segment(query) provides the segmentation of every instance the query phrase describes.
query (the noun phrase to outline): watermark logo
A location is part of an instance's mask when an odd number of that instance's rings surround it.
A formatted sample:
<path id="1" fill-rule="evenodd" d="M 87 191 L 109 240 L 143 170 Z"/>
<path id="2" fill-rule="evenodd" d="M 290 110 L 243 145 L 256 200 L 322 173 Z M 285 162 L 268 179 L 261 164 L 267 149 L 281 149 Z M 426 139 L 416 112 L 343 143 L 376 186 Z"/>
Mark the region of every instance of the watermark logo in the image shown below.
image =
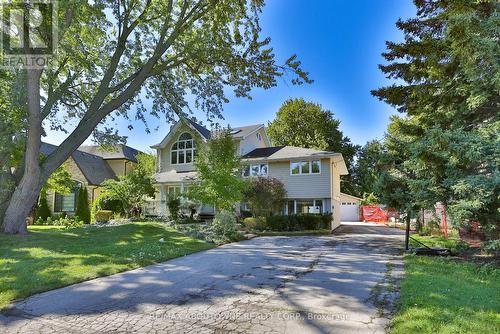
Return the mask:
<path id="1" fill-rule="evenodd" d="M 50 66 L 54 56 L 57 43 L 57 4 L 55 0 L 0 0 L 1 29 L 0 34 L 1 39 L 0 48 L 0 66 L 11 68 L 42 68 Z"/>

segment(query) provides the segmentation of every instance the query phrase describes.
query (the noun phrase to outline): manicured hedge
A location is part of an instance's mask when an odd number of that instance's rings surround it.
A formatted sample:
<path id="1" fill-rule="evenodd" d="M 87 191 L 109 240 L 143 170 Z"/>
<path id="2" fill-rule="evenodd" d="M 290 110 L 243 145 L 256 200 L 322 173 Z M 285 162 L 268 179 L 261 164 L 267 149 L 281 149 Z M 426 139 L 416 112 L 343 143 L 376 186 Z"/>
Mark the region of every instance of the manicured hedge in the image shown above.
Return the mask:
<path id="1" fill-rule="evenodd" d="M 246 218 L 244 221 L 245 225 L 250 228 L 261 231 L 295 231 L 312 230 L 329 229 L 331 225 L 332 216 L 329 212 L 328 214 L 306 214 L 286 215 L 272 216 L 265 218 Z"/>

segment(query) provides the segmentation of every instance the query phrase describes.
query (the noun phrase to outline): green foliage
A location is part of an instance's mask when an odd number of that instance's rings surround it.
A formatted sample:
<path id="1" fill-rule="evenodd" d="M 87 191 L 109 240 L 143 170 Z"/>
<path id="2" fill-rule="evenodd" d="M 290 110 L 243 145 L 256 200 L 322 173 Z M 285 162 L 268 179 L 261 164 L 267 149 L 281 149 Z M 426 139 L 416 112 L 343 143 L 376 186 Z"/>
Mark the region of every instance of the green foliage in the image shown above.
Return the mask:
<path id="1" fill-rule="evenodd" d="M 263 217 L 248 217 L 243 220 L 243 222 L 244 226 L 250 230 L 255 231 L 262 231 L 266 229 L 266 219 Z"/>
<path id="2" fill-rule="evenodd" d="M 260 231 L 279 231 L 292 232 L 290 231 L 320 230 L 331 229 L 332 213 L 320 214 L 322 215 L 314 214 L 305 214 L 283 215 L 279 215 L 267 217 L 249 218 L 244 218 L 244 225 L 251 230 Z"/>
<path id="3" fill-rule="evenodd" d="M 90 210 L 88 200 L 88 192 L 86 187 L 84 186 L 83 186 L 79 188 L 77 196 L 78 196 L 77 201 L 77 205 L 75 213 L 76 218 L 77 217 L 86 224 L 89 224 L 91 220 L 90 214 Z"/>
<path id="4" fill-rule="evenodd" d="M 372 192 L 373 193 L 363 193 L 363 197 L 361 201 L 360 202 L 361 205 L 371 205 L 376 204 L 380 201 L 379 200 L 376 195 Z"/>
<path id="5" fill-rule="evenodd" d="M 154 157 L 146 154 L 139 154 L 137 158 L 138 163 L 130 173 L 124 176 L 120 176 L 117 181 L 110 179 L 103 182 L 102 187 L 102 196 L 109 200 L 121 203 L 121 212 L 126 216 L 130 215 L 137 216 L 141 211 L 141 207 L 144 202 L 146 197 L 154 197 L 155 191 L 156 191 L 153 185 L 154 181 L 152 176 L 154 172 Z"/>
<path id="6" fill-rule="evenodd" d="M 236 216 L 231 212 L 226 211 L 222 211 L 217 213 L 214 218 L 210 226 L 210 237 L 212 241 L 217 244 L 222 244 L 230 242 L 239 241 L 243 239 L 243 235 L 239 231 Z"/>
<path id="7" fill-rule="evenodd" d="M 279 179 L 268 177 L 256 177 L 250 179 L 249 183 L 244 191 L 243 201 L 250 205 L 253 217 L 268 216 L 281 211 L 286 200 L 287 194 L 285 186 Z"/>
<path id="8" fill-rule="evenodd" d="M 72 228 L 79 227 L 85 223 L 77 217 L 59 216 L 61 217 L 53 217 L 55 218 L 50 217 L 43 219 L 40 217 L 36 220 L 34 224 L 38 226 L 58 226 L 66 228 Z"/>
<path id="9" fill-rule="evenodd" d="M 321 105 L 312 102 L 308 102 L 301 98 L 299 99 L 290 99 L 284 102 L 278 111 L 275 120 L 269 123 L 266 130 L 271 140 L 274 145 L 284 145 L 310 148 L 320 150 L 324 150 L 342 153 L 349 172 L 352 174 L 354 165 L 354 157 L 359 147 L 351 143 L 350 139 L 339 130 L 340 121 L 334 118 L 333 112 L 323 109 Z M 350 193 L 355 193 L 355 186 L 350 176 L 345 176 L 342 181 L 342 190 Z"/>
<path id="10" fill-rule="evenodd" d="M 62 194 L 68 194 L 72 192 L 76 185 L 76 182 L 72 178 L 72 176 L 68 170 L 68 164 L 64 163 L 51 174 L 44 186 L 41 192 L 49 190 Z"/>
<path id="11" fill-rule="evenodd" d="M 381 166 L 380 165 L 382 157 L 384 153 L 384 147 L 382 142 L 375 140 L 366 143 L 363 147 L 359 149 L 356 155 L 356 161 L 352 176 L 356 185 L 356 191 L 355 195 L 361 196 L 365 193 L 373 193 L 376 188 L 376 183 L 379 177 L 381 170 Z"/>
<path id="12" fill-rule="evenodd" d="M 173 196 L 169 196 L 169 198 L 167 200 L 167 206 L 170 216 L 171 219 L 176 220 L 179 218 L 179 214 L 181 203 L 181 201 L 179 197 Z"/>
<path id="13" fill-rule="evenodd" d="M 490 251 L 496 251 L 496 252 L 500 251 L 500 239 L 496 239 L 494 240 L 490 240 L 485 243 L 484 248 L 485 250 Z"/>
<path id="14" fill-rule="evenodd" d="M 401 43 L 387 42 L 388 51 L 383 54 L 389 64 L 379 66 L 387 76 L 399 80 L 396 84 L 371 92 L 376 96 L 399 109 L 405 116 L 392 118 L 385 145 L 390 158 L 377 182 L 382 200 L 403 206 L 404 202 L 411 203 L 412 210 L 421 207 L 431 207 L 438 201 L 445 205 L 454 225 L 459 227 L 471 220 L 479 220 L 491 238 L 498 234 L 498 222 L 500 218 L 498 208 L 498 190 L 500 186 L 500 176 L 498 168 L 500 122 L 498 108 L 499 77 L 500 69 L 498 35 L 498 5 L 492 1 L 418 1 L 417 5 L 417 18 L 397 22 L 397 26 L 404 32 L 405 40 Z"/>
<path id="15" fill-rule="evenodd" d="M 241 201 L 245 184 L 240 172 L 241 167 L 236 145 L 228 130 L 222 130 L 204 145 L 198 145 L 198 155 L 195 162 L 197 173 L 197 179 L 189 189 L 188 197 L 198 202 L 206 204 L 214 204 L 217 209 L 228 210 L 233 210 L 235 203 Z"/>
<path id="16" fill-rule="evenodd" d="M 51 216 L 51 212 L 48 205 L 47 199 L 47 195 L 45 191 L 42 191 L 40 195 L 39 202 L 36 211 L 35 215 L 35 219 L 37 220 L 42 219 L 40 220 L 44 221 Z"/>
<path id="17" fill-rule="evenodd" d="M 113 217 L 114 214 L 113 211 L 109 210 L 99 210 L 95 212 L 94 217 L 94 222 L 106 222 L 110 221 Z"/>

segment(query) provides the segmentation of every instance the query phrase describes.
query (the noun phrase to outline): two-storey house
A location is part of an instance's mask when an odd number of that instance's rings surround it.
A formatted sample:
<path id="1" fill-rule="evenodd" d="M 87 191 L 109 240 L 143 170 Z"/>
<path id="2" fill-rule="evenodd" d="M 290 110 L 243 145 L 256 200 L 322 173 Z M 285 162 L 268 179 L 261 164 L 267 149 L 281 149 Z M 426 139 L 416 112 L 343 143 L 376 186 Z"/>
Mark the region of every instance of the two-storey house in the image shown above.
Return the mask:
<path id="1" fill-rule="evenodd" d="M 286 188 L 288 196 L 286 204 L 283 208 L 283 214 L 333 212 L 333 218 L 332 229 L 340 225 L 340 176 L 349 174 L 342 156 L 338 153 L 288 146 L 272 146 L 266 133 L 264 124 L 231 128 L 231 134 L 235 140 L 244 165 L 243 177 L 262 176 L 274 177 L 281 180 Z M 171 129 L 164 139 L 159 144 L 150 146 L 157 151 L 157 172 L 155 177 L 159 191 L 154 206 L 155 214 L 163 215 L 167 214 L 166 203 L 169 194 L 177 195 L 183 193 L 196 177 L 196 171 L 194 163 L 196 155 L 196 142 L 202 144 L 211 138 L 211 131 L 204 127 L 186 118 L 182 118 Z M 201 213 L 213 213 L 214 209 L 210 206 L 204 206 Z"/>

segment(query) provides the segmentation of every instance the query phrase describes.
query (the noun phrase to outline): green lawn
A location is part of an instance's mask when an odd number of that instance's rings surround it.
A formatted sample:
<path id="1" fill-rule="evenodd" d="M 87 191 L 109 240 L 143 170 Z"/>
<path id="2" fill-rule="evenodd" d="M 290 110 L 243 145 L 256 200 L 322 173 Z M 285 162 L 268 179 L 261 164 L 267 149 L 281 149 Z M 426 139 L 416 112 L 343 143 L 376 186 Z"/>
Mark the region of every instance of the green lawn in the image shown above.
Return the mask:
<path id="1" fill-rule="evenodd" d="M 447 258 L 405 255 L 405 269 L 406 275 L 401 284 L 399 311 L 393 319 L 391 325 L 391 334 L 424 333 L 456 334 L 461 333 L 465 334 L 475 333 L 480 334 L 500 332 L 500 270 L 492 265 L 482 265 L 454 258 Z M 423 238 L 430 245 L 445 245 L 451 248 L 460 249 L 460 245 L 453 241 L 443 241 L 437 237 Z"/>
<path id="2" fill-rule="evenodd" d="M 135 223 L 113 227 L 64 229 L 59 227 L 33 226 L 29 228 L 30 236 L 14 236 L 0 235 L 0 310 L 14 300 L 26 297 L 32 294 L 123 271 L 170 259 L 214 247 L 214 245 L 187 237 L 174 230 L 155 223 Z M 159 242 L 162 237 L 165 242 Z"/>

